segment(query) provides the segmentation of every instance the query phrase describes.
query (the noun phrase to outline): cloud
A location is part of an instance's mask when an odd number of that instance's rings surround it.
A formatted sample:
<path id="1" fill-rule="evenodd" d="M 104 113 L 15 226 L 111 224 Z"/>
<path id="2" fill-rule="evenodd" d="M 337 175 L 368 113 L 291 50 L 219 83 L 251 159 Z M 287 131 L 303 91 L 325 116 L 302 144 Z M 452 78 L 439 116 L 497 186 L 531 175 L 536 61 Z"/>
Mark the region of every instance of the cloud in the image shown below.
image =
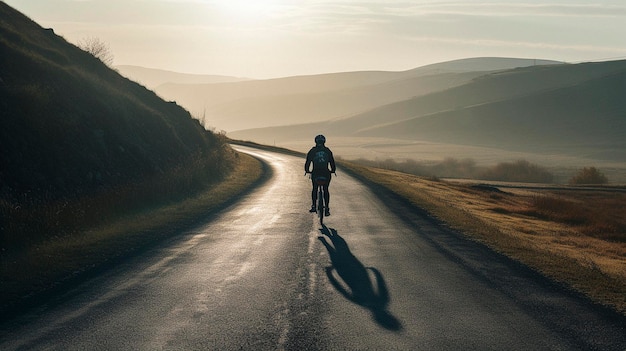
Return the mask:
<path id="1" fill-rule="evenodd" d="M 510 20 L 515 21 L 510 25 L 515 28 L 516 22 L 534 26 L 545 24 L 550 28 L 550 21 L 556 21 L 564 27 L 575 27 L 581 23 L 590 22 L 596 23 L 601 20 L 614 21 L 623 21 L 626 16 L 626 5 L 618 3 L 568 3 L 516 2 L 472 2 L 466 1 L 446 2 L 370 1 L 284 1 L 280 11 L 275 12 L 272 24 L 274 30 L 284 30 L 299 34 L 317 35 L 333 33 L 337 35 L 403 35 L 426 34 L 439 30 L 444 33 L 461 28 L 468 33 L 487 28 L 491 31 L 499 31 L 498 26 L 507 28 Z"/>
<path id="2" fill-rule="evenodd" d="M 456 2 L 433 2 L 417 3 L 397 2 L 393 3 L 381 2 L 381 6 L 386 14 L 392 16 L 410 17 L 436 15 L 492 16 L 534 16 L 559 17 L 626 17 L 626 6 L 622 4 L 592 3 L 544 3 L 539 1 L 533 2 L 478 2 L 458 1 Z"/>
<path id="3" fill-rule="evenodd" d="M 425 64 L 443 60 L 474 56 L 501 56 L 540 57 L 577 61 L 583 58 L 623 56 L 626 50 L 623 34 L 626 30 L 626 3 L 622 0 L 550 0 L 546 3 L 539 0 L 419 0 L 249 0 L 258 2 L 271 1 L 271 11 L 265 11 L 262 15 L 237 17 L 227 13 L 220 5 L 229 0 L 5 0 L 44 26 L 50 27 L 73 42 L 87 36 L 96 36 L 110 43 L 120 63 L 140 64 L 150 62 L 165 68 L 218 73 L 231 72 L 235 75 L 259 76 L 250 72 L 236 73 L 261 61 L 264 71 L 275 65 L 273 75 L 289 66 L 295 74 L 297 69 L 307 69 L 306 73 L 325 71 L 350 70 L 350 67 L 390 69 L 394 67 L 409 68 L 418 62 Z"/>
<path id="4" fill-rule="evenodd" d="M 564 44 L 544 42 L 516 41 L 506 40 L 500 40 L 481 38 L 466 39 L 464 38 L 440 37 L 414 37 L 409 39 L 414 42 L 426 43 L 434 44 L 432 43 L 460 46 L 474 46 L 481 47 L 504 48 L 526 49 L 550 51 L 574 51 L 594 53 L 603 53 L 626 54 L 626 48 L 617 48 L 613 46 L 591 45 L 582 44 L 578 45 Z"/>

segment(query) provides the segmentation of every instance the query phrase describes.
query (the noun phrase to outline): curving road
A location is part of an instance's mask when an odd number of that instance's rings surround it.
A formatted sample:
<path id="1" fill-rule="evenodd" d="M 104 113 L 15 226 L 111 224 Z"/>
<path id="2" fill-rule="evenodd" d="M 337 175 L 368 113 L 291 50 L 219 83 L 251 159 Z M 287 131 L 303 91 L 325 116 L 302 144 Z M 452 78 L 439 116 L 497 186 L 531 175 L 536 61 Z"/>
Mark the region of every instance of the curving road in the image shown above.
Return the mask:
<path id="1" fill-rule="evenodd" d="M 341 171 L 331 184 L 331 215 L 325 222 L 328 227 L 323 228 L 309 211 L 310 182 L 303 174 L 303 160 L 296 157 L 237 147 L 269 163 L 273 173 L 269 180 L 209 222 L 80 285 L 51 303 L 14 320 L 2 323 L 0 342 L 1 350 L 30 349 L 83 350 L 386 350 L 626 350 L 626 333 L 624 319 L 593 305 L 482 246 L 466 240 L 425 215 L 407 210 L 398 200 L 375 192 Z"/>

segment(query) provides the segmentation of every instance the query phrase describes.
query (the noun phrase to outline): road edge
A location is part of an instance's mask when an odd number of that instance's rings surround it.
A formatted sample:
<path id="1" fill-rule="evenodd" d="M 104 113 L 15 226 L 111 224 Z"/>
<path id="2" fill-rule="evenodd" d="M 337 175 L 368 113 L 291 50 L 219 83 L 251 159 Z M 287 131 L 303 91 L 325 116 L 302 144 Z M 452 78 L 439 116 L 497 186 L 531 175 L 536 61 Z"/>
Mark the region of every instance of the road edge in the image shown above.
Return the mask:
<path id="1" fill-rule="evenodd" d="M 2 292 L 6 299 L 0 304 L 0 313 L 3 317 L 2 325 L 12 319 L 29 311 L 68 291 L 74 286 L 101 274 L 135 256 L 160 245 L 173 238 L 179 236 L 208 221 L 268 180 L 272 173 L 271 169 L 266 163 L 251 155 L 237 152 L 238 157 L 248 157 L 256 162 L 235 170 L 221 182 L 211 187 L 206 192 L 212 192 L 222 187 L 231 192 L 220 201 L 209 204 L 199 213 L 190 210 L 191 216 L 177 219 L 156 227 L 140 228 L 133 228 L 139 233 L 133 238 L 131 234 L 124 242 L 115 244 L 117 249 L 104 248 L 108 253 L 104 255 L 95 255 L 91 252 L 84 255 L 92 258 L 81 263 L 81 268 L 73 270 L 44 283 L 39 282 L 20 286 L 14 291 Z M 121 251 L 111 252 L 119 249 L 120 245 L 125 247 Z M 245 178 L 250 174 L 256 174 L 256 176 Z M 233 188 L 232 183 L 238 186 Z M 124 237 L 124 233 L 118 236 Z"/>

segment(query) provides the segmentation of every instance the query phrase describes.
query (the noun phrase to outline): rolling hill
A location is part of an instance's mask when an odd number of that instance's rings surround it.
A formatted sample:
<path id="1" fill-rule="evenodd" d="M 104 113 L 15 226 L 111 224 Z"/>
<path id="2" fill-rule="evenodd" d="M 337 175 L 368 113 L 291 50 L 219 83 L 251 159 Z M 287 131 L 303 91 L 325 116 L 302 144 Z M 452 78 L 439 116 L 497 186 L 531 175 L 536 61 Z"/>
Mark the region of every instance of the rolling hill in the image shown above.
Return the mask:
<path id="1" fill-rule="evenodd" d="M 594 63 L 533 66 L 486 73 L 461 85 L 382 106 L 345 118 L 309 124 L 254 129 L 229 133 L 231 137 L 263 142 L 282 142 L 304 138 L 308 140 L 313 132 L 323 132 L 332 137 L 360 137 L 458 144 L 528 152 L 553 152 L 619 161 L 626 160 L 624 149 L 626 137 L 626 102 L 623 98 L 623 92 L 626 87 L 626 60 Z"/>
<path id="2" fill-rule="evenodd" d="M 45 29 L 4 3 L 0 1 L 0 166 L 0 203 L 8 204 L 26 201 L 43 203 L 87 195 L 159 176 L 205 156 L 213 155 L 213 172 L 216 177 L 228 169 L 228 164 L 218 162 L 225 152 L 219 137 L 207 131 L 180 106 L 163 100 L 142 86 L 122 76 L 88 53 L 69 43 L 49 29 Z"/>
<path id="3" fill-rule="evenodd" d="M 607 65 L 593 64 L 567 68 L 583 70 L 580 74 L 572 73 L 571 77 L 582 77 L 586 71 L 597 71 L 599 76 L 578 82 L 569 81 L 560 87 L 548 88 L 541 90 L 476 104 L 469 104 L 462 108 L 440 111 L 385 125 L 374 126 L 357 131 L 355 135 L 414 139 L 496 147 L 513 150 L 536 151 L 550 150 L 556 148 L 578 154 L 599 152 L 593 157 L 610 157 L 619 160 L 626 160 L 626 104 L 623 98 L 626 80 L 626 62 L 616 65 L 616 71 L 599 73 Z"/>
<path id="4" fill-rule="evenodd" d="M 459 60 L 426 66 L 406 71 L 398 72 L 370 71 L 338 73 L 219 84 L 166 84 L 159 87 L 156 91 L 162 96 L 178 102 L 189 109 L 195 116 L 204 120 L 207 125 L 227 131 L 262 127 L 314 122 L 350 116 L 383 105 L 443 90 L 466 83 L 490 70 L 532 65 L 537 63 L 554 64 L 558 62 L 501 58 L 482 58 L 476 59 Z"/>
<path id="5" fill-rule="evenodd" d="M 181 84 L 206 84 L 244 81 L 249 79 L 235 77 L 215 75 L 203 75 L 182 73 L 158 69 L 149 68 L 131 65 L 119 65 L 114 67 L 120 74 L 153 90 L 166 83 Z"/>

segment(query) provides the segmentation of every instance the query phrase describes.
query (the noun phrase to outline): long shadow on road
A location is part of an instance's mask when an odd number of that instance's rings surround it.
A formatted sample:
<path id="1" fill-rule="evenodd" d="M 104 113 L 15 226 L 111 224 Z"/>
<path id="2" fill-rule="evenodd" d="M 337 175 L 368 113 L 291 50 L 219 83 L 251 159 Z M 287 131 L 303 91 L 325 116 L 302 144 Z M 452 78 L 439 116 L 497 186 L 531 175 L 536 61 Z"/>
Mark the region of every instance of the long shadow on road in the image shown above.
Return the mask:
<path id="1" fill-rule="evenodd" d="M 372 312 L 375 321 L 381 326 L 389 330 L 397 331 L 402 329 L 401 323 L 387 310 L 390 299 L 386 285 L 382 275 L 376 268 L 364 266 L 351 252 L 345 240 L 333 228 L 329 228 L 324 225 L 320 230 L 323 235 L 318 237 L 328 251 L 333 266 L 326 267 L 326 273 L 331 284 L 347 299 L 357 304 L 367 308 Z"/>

